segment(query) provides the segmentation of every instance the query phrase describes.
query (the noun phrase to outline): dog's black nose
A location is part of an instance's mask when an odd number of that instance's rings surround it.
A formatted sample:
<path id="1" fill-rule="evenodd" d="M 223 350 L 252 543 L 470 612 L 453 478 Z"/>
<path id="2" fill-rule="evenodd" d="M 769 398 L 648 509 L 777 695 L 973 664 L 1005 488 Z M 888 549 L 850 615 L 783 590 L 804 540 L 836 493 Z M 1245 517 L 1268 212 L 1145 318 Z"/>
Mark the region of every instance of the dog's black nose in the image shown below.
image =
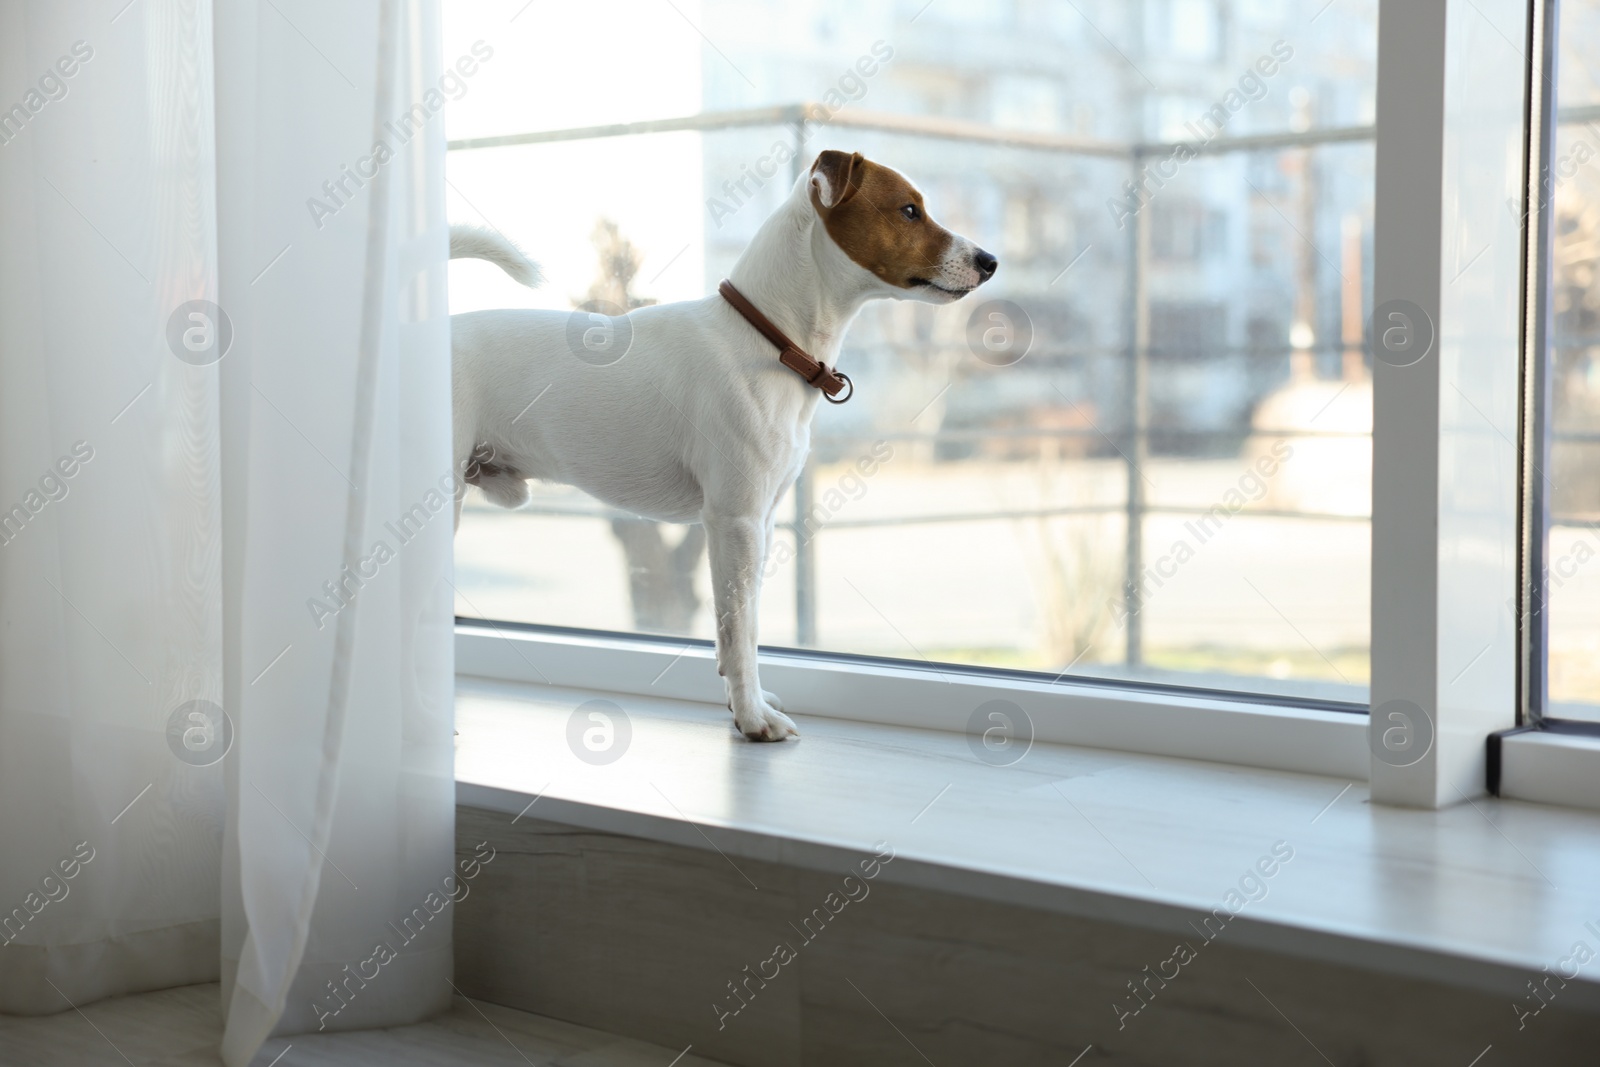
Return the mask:
<path id="1" fill-rule="evenodd" d="M 974 255 L 974 264 L 981 276 L 982 280 L 986 281 L 994 275 L 998 265 L 997 257 L 987 251 L 980 249 Z"/>

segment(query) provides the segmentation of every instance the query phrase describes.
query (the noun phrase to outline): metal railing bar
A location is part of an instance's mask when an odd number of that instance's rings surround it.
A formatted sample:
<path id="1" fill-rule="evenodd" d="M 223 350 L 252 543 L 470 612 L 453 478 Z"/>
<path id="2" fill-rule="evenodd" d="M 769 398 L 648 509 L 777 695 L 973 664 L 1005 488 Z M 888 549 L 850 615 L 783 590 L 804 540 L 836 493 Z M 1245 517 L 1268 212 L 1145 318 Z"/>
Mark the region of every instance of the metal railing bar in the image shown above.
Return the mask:
<path id="1" fill-rule="evenodd" d="M 1103 504 L 1075 505 L 1039 508 L 1006 509 L 990 512 L 952 512 L 868 519 L 830 519 L 820 523 L 793 519 L 778 522 L 779 527 L 793 531 L 808 530 L 812 535 L 823 530 L 894 527 L 905 525 L 926 525 L 1019 520 L 1076 516 L 1126 514 L 1126 503 L 1119 501 Z M 638 519 L 636 515 L 615 509 L 530 505 L 515 509 L 522 513 L 554 518 L 619 519 Z M 1370 516 L 1335 513 L 1306 512 L 1246 507 L 1229 513 L 1230 517 L 1247 516 L 1259 518 L 1349 522 L 1367 522 Z M 1142 509 L 1145 514 L 1159 514 L 1204 516 L 1224 507 L 1220 503 L 1209 507 L 1178 505 L 1147 505 Z"/>
<path id="2" fill-rule="evenodd" d="M 995 512 L 953 513 L 879 519 L 833 520 L 813 525 L 819 530 L 828 529 L 887 527 L 905 524 L 914 525 L 1027 519 L 1078 515 L 1125 514 L 1125 502 L 1098 505 L 1078 505 L 1057 508 L 1017 509 Z M 517 512 L 551 518 L 635 519 L 639 516 L 614 509 L 525 505 Z M 1364 515 L 1251 508 L 1247 507 L 1231 515 L 1286 520 L 1365 522 L 1371 517 Z M 1551 519 L 1552 527 L 1591 529 L 1600 528 L 1600 513 L 1591 519 L 1578 516 L 1556 516 Z M 1148 514 L 1205 515 L 1213 509 L 1195 506 L 1147 505 L 1144 510 Z M 804 528 L 804 524 L 788 520 L 777 524 L 786 529 Z"/>
<path id="3" fill-rule="evenodd" d="M 1600 104 L 1593 104 L 1558 108 L 1556 116 L 1557 123 L 1561 125 L 1568 125 L 1583 124 L 1600 121 Z"/>
<path id="4" fill-rule="evenodd" d="M 1019 372 L 1045 367 L 1055 370 L 1075 370 L 1075 364 L 1125 362 L 1130 354 L 1126 346 L 1036 346 L 1031 348 L 1023 361 L 1005 368 L 1008 375 L 1015 377 Z M 1213 348 L 1200 352 L 1174 347 L 1151 346 L 1144 351 L 1165 368 L 1201 366 L 1227 358 L 1266 363 L 1281 361 L 1291 353 L 1310 350 L 1285 349 L 1281 351 L 1239 346 Z M 857 345 L 854 341 L 844 349 L 843 360 L 854 362 L 860 359 L 871 349 L 886 350 L 897 358 L 903 358 L 901 353 L 912 353 L 917 357 L 956 354 L 963 358 L 968 349 L 964 343 L 948 343 L 931 340 L 916 344 Z M 950 372 L 965 378 L 981 378 L 995 373 L 995 368 L 970 363 L 958 363 Z M 1318 378 L 1321 382 L 1342 381 L 1336 378 Z M 1322 349 L 1316 351 L 1335 353 L 1336 349 Z M 857 368 L 846 366 L 853 373 Z"/>
<path id="5" fill-rule="evenodd" d="M 1369 142 L 1375 139 L 1375 127 L 1371 125 L 1332 127 L 1302 131 L 1285 131 L 1262 134 L 1217 138 L 1207 143 L 1193 142 L 1138 142 L 1130 146 L 1131 152 L 1146 157 L 1157 155 L 1169 155 L 1184 146 L 1199 156 L 1221 153 L 1246 152 L 1287 148 L 1310 147 L 1327 144 Z"/>
<path id="6" fill-rule="evenodd" d="M 1053 151 L 1068 154 L 1123 160 L 1131 157 L 1132 147 L 1124 144 L 1043 132 L 1002 128 L 968 120 L 930 116 L 906 115 L 846 108 L 822 120 L 826 125 L 990 144 L 998 146 Z"/>
<path id="7" fill-rule="evenodd" d="M 1238 152 L 1368 141 L 1375 139 L 1375 126 L 1362 125 L 1217 138 L 1208 143 L 1171 141 L 1113 142 L 1035 131 L 1006 129 L 968 120 L 930 116 L 915 116 L 848 108 L 834 110 L 815 102 L 708 112 L 670 118 L 448 140 L 447 150 L 456 151 L 659 133 L 774 126 L 803 122 L 908 134 L 1117 159 L 1172 153 L 1181 145 L 1198 153 Z M 1560 109 L 1557 122 L 1566 126 L 1600 121 L 1600 104 Z"/>
<path id="8" fill-rule="evenodd" d="M 471 138 L 447 141 L 447 151 L 456 151 L 670 132 L 705 131 L 745 127 L 785 125 L 800 120 L 805 113 L 816 105 L 802 104 L 704 113 L 670 118 Z"/>
<path id="9" fill-rule="evenodd" d="M 1104 434 L 1120 440 L 1131 436 L 1131 432 L 1123 428 L 1103 425 L 1099 428 L 997 428 L 945 429 L 929 432 L 906 431 L 878 432 L 868 429 L 856 432 L 832 431 L 812 437 L 814 446 L 865 441 L 967 441 L 1031 439 L 1083 439 L 1104 440 Z M 1301 438 L 1370 439 L 1370 431 L 1335 431 L 1252 429 L 1186 429 L 1173 427 L 1148 430 L 1147 436 L 1153 438 L 1217 439 L 1250 438 Z M 1169 458 L 1184 459 L 1192 457 L 1158 457 L 1158 461 Z"/>
<path id="10" fill-rule="evenodd" d="M 1154 344 L 1145 347 L 1146 354 L 1163 358 L 1188 357 L 1196 361 L 1225 356 L 1245 356 L 1266 359 L 1276 359 L 1295 354 L 1330 355 L 1367 351 L 1365 344 L 1325 343 L 1302 348 L 1287 344 L 1266 345 L 1259 344 L 1194 345 Z M 1029 364 L 1052 359 L 1083 357 L 1104 357 L 1127 358 L 1127 344 L 1077 344 L 1070 342 L 1041 343 L 1038 348 L 1031 348 L 1026 358 Z M 905 349 L 921 353 L 966 350 L 966 343 L 958 341 L 931 340 L 920 344 L 887 343 L 881 347 Z M 1600 345 L 1600 335 L 1556 337 L 1552 348 L 1576 353 Z M 1014 289 L 997 291 L 1025 302 L 1037 294 L 1027 290 Z M 860 347 L 846 347 L 847 354 L 861 351 Z"/>
<path id="11" fill-rule="evenodd" d="M 1125 501 L 1102 505 L 1078 505 L 1047 508 L 1013 509 L 991 512 L 950 512 L 878 519 L 853 519 L 829 520 L 821 524 L 811 524 L 819 530 L 875 528 L 908 525 L 928 525 L 1055 518 L 1082 515 L 1126 515 Z M 1230 517 L 1248 517 L 1285 520 L 1367 522 L 1371 516 L 1334 513 L 1303 512 L 1275 509 L 1247 508 L 1229 513 L 1221 503 L 1208 507 L 1177 505 L 1154 505 L 1146 503 L 1140 510 L 1144 514 L 1207 516 L 1220 509 Z M 803 528 L 803 523 L 792 521 L 780 524 L 790 529 Z"/>
<path id="12" fill-rule="evenodd" d="M 1132 436 L 1126 428 L 1102 426 L 1098 428 L 949 428 L 928 432 L 905 431 L 881 432 L 866 429 L 856 432 L 831 430 L 813 437 L 814 446 L 851 443 L 863 441 L 963 441 L 1049 439 L 1103 439 L 1102 431 L 1120 440 Z M 1147 431 L 1150 438 L 1201 440 L 1218 440 L 1264 438 L 1370 440 L 1370 431 L 1328 431 L 1291 429 L 1225 428 L 1216 429 L 1166 427 Z M 1552 434 L 1553 441 L 1586 444 L 1600 443 L 1600 431 L 1571 431 Z M 1226 457 L 1189 457 L 1167 455 L 1154 457 L 1159 461 L 1178 460 L 1220 459 Z"/>
<path id="13" fill-rule="evenodd" d="M 1180 142 L 1111 142 L 1039 131 L 1009 129 L 958 118 L 908 115 L 851 108 L 833 110 L 814 102 L 709 112 L 669 118 L 449 140 L 447 150 L 458 151 L 686 131 L 709 131 L 806 123 L 929 137 L 1119 160 L 1128 160 L 1176 151 Z M 1374 126 L 1353 126 L 1218 138 L 1207 143 L 1183 142 L 1184 146 L 1200 155 L 1374 140 Z"/>

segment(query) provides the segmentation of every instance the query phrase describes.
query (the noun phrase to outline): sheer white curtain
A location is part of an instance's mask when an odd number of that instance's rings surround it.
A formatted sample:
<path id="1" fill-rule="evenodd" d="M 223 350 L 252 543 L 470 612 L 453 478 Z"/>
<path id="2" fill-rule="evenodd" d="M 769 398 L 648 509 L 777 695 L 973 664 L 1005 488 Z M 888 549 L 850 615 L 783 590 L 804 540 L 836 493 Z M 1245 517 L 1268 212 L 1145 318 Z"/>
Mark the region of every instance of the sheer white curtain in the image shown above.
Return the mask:
<path id="1" fill-rule="evenodd" d="M 81 2 L 0 3 L 0 109 L 21 102 L 0 125 L 0 510 L 0 706 L 0 921 L 0 1012 L 52 1012 L 102 996 L 222 977 L 228 1062 L 243 1065 L 269 1033 L 393 1024 L 423 1017 L 448 1003 L 453 830 L 448 319 L 445 314 L 441 120 L 429 94 L 440 78 L 436 0 Z"/>
<path id="2" fill-rule="evenodd" d="M 166 345 L 165 320 L 185 300 L 216 295 L 209 19 L 201 9 L 155 4 L 111 22 L 103 4 L 41 2 L 0 4 L 0 306 L 0 814 L 0 1011 L 45 1013 L 111 994 L 216 977 L 223 808 L 221 767 L 182 763 L 165 742 L 168 716 L 191 700 L 223 700 L 220 496 L 217 367 L 185 364 Z"/>

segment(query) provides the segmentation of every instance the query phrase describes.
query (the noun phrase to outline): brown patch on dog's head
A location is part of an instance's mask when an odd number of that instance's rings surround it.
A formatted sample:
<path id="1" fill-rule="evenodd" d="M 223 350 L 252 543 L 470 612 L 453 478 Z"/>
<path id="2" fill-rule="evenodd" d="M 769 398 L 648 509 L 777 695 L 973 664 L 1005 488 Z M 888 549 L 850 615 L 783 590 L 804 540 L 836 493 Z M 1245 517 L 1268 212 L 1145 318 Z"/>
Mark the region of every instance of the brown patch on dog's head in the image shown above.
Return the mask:
<path id="1" fill-rule="evenodd" d="M 821 153 L 811 168 L 810 199 L 829 236 L 853 261 L 889 285 L 904 290 L 921 290 L 916 296 L 941 303 L 955 300 L 991 277 L 997 264 L 993 256 L 935 223 L 926 212 L 922 194 L 901 174 L 860 155 L 829 150 Z"/>

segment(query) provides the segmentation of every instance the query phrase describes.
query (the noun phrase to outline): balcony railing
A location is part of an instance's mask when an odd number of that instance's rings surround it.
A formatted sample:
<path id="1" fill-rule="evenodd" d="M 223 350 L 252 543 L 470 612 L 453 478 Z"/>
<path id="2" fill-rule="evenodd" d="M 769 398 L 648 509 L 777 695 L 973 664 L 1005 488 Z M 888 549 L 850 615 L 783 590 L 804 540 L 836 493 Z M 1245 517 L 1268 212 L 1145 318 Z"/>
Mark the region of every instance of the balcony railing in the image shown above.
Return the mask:
<path id="1" fill-rule="evenodd" d="M 795 483 L 794 519 L 785 525 L 795 538 L 796 639 L 803 647 L 816 644 L 816 538 L 822 530 L 1080 515 L 1125 514 L 1127 535 L 1123 587 L 1127 664 L 1134 667 L 1143 661 L 1140 579 L 1144 569 L 1144 518 L 1152 514 L 1205 514 L 1204 508 L 1149 503 L 1140 467 L 1148 460 L 1152 431 L 1149 419 L 1149 361 L 1156 350 L 1149 341 L 1149 212 L 1138 211 L 1129 216 L 1125 326 L 1126 343 L 1113 351 L 1128 362 L 1126 409 L 1109 438 L 1126 466 L 1126 489 L 1123 502 L 972 512 L 934 512 L 889 518 L 814 520 L 814 465 L 809 461 Z M 1123 162 L 1135 183 L 1151 159 L 1169 156 L 1180 142 L 1111 142 L 1044 132 L 1008 129 L 960 119 L 892 114 L 848 107 L 834 111 L 814 102 L 704 113 L 682 117 L 453 140 L 446 146 L 453 152 L 688 131 L 707 132 L 776 126 L 788 128 L 794 142 L 790 181 L 799 179 L 809 127 L 823 125 Z M 1181 142 L 1205 157 L 1374 141 L 1375 128 L 1365 125 L 1243 136 L 1219 136 L 1204 144 Z M 997 430 L 945 429 L 929 433 L 814 436 L 818 449 L 878 438 L 939 443 L 1003 437 L 1106 439 L 1098 430 L 1034 429 Z M 1332 437 L 1367 439 L 1371 434 L 1311 431 L 1307 429 L 1179 431 L 1163 428 L 1158 435 L 1221 439 Z M 1250 508 L 1250 516 L 1311 521 L 1365 522 L 1368 516 L 1305 511 Z M 537 514 L 594 518 L 633 518 L 598 505 L 587 508 L 529 505 Z M 1353 346 L 1335 345 L 1314 349 L 1284 347 L 1250 352 L 1286 356 L 1293 352 L 1347 352 Z M 1561 123 L 1581 123 L 1600 118 L 1600 106 L 1562 112 Z M 1600 433 L 1557 434 L 1557 441 L 1600 442 Z M 1581 523 L 1579 519 L 1555 519 L 1556 523 Z"/>

